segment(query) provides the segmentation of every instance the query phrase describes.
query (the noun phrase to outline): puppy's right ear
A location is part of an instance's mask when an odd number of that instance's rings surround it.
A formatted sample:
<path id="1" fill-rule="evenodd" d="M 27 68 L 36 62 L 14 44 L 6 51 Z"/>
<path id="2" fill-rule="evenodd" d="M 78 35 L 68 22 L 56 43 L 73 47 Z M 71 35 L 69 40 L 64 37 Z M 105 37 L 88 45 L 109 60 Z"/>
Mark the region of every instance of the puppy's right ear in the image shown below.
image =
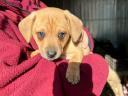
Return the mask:
<path id="1" fill-rule="evenodd" d="M 81 38 L 82 37 L 83 25 L 82 21 L 77 17 L 67 10 L 64 10 L 64 13 L 66 17 L 69 22 L 70 30 L 70 34 L 73 42 L 75 43 L 79 42 L 79 41 Z"/>
<path id="2" fill-rule="evenodd" d="M 18 25 L 20 31 L 23 36 L 27 42 L 28 44 L 30 42 L 32 35 L 32 29 L 35 19 L 36 15 L 35 17 L 35 12 L 32 12 L 32 13 L 22 20 L 21 21 Z"/>

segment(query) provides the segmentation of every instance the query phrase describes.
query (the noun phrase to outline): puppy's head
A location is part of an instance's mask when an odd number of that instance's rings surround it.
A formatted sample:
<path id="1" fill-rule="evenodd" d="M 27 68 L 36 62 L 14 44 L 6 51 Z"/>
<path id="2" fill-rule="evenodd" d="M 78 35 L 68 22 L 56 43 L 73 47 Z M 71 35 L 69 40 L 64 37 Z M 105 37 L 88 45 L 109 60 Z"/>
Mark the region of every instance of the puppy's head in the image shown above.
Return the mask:
<path id="1" fill-rule="evenodd" d="M 28 16 L 22 20 L 19 24 L 19 29 L 26 41 L 29 43 L 32 35 L 37 44 L 40 52 L 43 57 L 49 60 L 53 60 L 59 58 L 63 52 L 63 51 L 67 44 L 69 39 L 71 38 L 71 40 L 75 43 L 79 42 L 80 36 L 81 38 L 83 24 L 82 24 L 81 20 L 76 17 L 77 16 L 72 15 L 69 11 L 56 8 L 48 8 L 50 7 L 33 12 Z"/>

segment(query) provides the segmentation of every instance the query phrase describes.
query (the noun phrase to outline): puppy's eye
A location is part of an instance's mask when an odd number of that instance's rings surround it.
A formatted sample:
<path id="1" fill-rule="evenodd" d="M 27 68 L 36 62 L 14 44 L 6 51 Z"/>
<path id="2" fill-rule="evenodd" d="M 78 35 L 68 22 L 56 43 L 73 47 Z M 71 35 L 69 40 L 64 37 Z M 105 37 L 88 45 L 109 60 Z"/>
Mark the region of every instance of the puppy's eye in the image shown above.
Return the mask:
<path id="1" fill-rule="evenodd" d="M 43 39 L 45 35 L 45 33 L 43 32 L 38 32 L 37 35 L 39 39 Z"/>
<path id="2" fill-rule="evenodd" d="M 59 33 L 58 34 L 58 38 L 60 39 L 64 39 L 64 38 L 66 34 L 67 33 L 61 32 Z"/>

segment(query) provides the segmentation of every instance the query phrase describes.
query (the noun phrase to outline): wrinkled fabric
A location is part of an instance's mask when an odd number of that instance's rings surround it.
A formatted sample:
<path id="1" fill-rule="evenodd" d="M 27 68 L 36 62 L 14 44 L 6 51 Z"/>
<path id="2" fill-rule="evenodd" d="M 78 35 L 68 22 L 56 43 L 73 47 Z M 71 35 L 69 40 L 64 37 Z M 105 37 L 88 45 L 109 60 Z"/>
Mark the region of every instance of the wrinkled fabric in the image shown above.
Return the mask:
<path id="1" fill-rule="evenodd" d="M 100 96 L 101 93 L 104 86 L 105 85 L 108 73 L 108 67 L 106 62 L 103 57 L 97 54 L 91 54 L 83 58 L 83 62 L 80 67 L 81 69 L 80 75 L 81 79 L 79 83 L 76 85 L 72 85 L 66 80 L 65 76 L 67 65 L 67 61 L 65 60 L 57 60 L 53 62 L 49 61 L 46 60 L 39 55 L 37 55 L 32 58 L 29 57 L 29 53 L 28 51 L 36 50 L 37 46 L 33 38 L 29 44 L 25 41 L 18 28 L 18 23 L 32 11 L 38 9 L 47 7 L 46 5 L 38 0 L 0 0 L 0 96 Z M 90 45 L 90 46 L 93 51 L 94 44 L 93 46 L 93 41 L 89 32 L 85 29 L 86 30 L 89 37 Z"/>

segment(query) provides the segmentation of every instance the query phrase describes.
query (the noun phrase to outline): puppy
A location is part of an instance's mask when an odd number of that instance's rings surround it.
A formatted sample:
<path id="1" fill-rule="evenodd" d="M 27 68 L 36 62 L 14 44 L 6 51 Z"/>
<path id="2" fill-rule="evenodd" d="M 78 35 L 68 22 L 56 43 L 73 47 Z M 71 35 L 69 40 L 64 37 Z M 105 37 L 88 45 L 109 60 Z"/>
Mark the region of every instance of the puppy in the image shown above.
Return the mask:
<path id="1" fill-rule="evenodd" d="M 48 60 L 54 60 L 58 58 L 65 57 L 70 60 L 69 61 L 68 68 L 67 67 L 66 77 L 69 82 L 73 84 L 77 84 L 79 82 L 80 78 L 80 65 L 82 61 L 83 56 L 86 55 L 90 54 L 90 49 L 88 45 L 88 37 L 86 33 L 83 29 L 83 24 L 81 20 L 77 17 L 70 13 L 69 11 L 60 9 L 59 8 L 47 7 L 48 8 L 41 9 L 31 13 L 30 15 L 25 18 L 20 22 L 18 26 L 21 33 L 25 39 L 29 44 L 30 41 L 32 36 L 37 44 L 38 48 L 39 49 L 31 53 L 31 56 L 33 56 L 39 53 L 40 53 L 42 57 L 47 59 Z"/>

